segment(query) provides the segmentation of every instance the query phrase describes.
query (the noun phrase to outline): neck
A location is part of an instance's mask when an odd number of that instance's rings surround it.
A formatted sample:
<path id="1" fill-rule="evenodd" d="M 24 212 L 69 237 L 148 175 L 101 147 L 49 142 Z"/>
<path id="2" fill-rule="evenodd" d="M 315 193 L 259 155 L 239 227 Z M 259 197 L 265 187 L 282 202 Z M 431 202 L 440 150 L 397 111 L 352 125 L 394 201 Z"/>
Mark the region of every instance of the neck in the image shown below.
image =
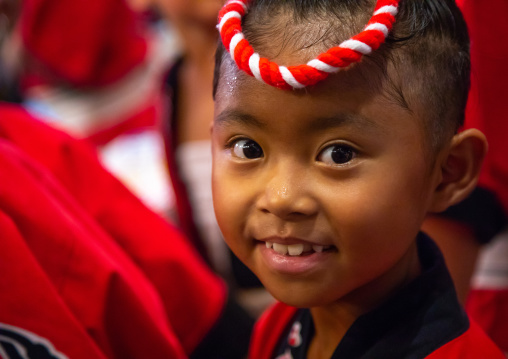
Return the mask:
<path id="1" fill-rule="evenodd" d="M 350 327 L 361 314 L 357 308 L 345 304 L 328 307 L 316 307 L 311 309 L 311 313 L 315 328 L 315 334 L 310 344 L 307 356 L 308 358 L 323 359 L 331 358 L 336 348 Z"/>
<path id="2" fill-rule="evenodd" d="M 421 269 L 415 242 L 400 261 L 381 276 L 362 286 L 331 304 L 310 309 L 315 329 L 315 333 L 310 345 L 307 357 L 315 359 L 326 359 L 331 357 L 348 330 L 360 316 L 378 307 L 395 294 L 403 287 L 413 280 L 421 273 Z"/>
<path id="3" fill-rule="evenodd" d="M 198 23 L 176 22 L 174 25 L 181 39 L 185 56 L 185 62 L 191 66 L 201 70 L 205 74 L 209 74 L 213 73 L 214 55 L 217 45 L 218 34 L 216 30 L 208 25 Z"/>

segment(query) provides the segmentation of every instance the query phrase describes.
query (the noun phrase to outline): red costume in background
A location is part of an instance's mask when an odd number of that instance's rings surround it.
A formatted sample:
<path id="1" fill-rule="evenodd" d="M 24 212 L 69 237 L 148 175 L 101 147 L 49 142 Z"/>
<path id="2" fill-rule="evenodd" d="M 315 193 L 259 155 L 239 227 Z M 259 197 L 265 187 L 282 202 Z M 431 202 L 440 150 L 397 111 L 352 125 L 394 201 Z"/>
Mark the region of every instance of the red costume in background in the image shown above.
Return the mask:
<path id="1" fill-rule="evenodd" d="M 472 85 L 466 113 L 465 128 L 478 128 L 486 135 L 489 145 L 489 149 L 483 165 L 478 187 L 471 197 L 451 210 L 451 217 L 473 227 L 480 241 L 487 242 L 497 236 L 497 241 L 503 251 L 500 255 L 498 263 L 488 263 L 487 273 L 481 267 L 476 276 L 494 277 L 495 286 L 489 278 L 481 284 L 475 278 L 466 305 L 467 311 L 480 325 L 504 352 L 508 354 L 508 253 L 507 249 L 508 235 L 508 128 L 508 89 L 506 85 L 508 78 L 508 48 L 498 45 L 508 43 L 508 27 L 505 20 L 505 15 L 508 11 L 508 2 L 501 0 L 489 1 L 487 7 L 485 2 L 470 0 L 457 0 L 468 24 L 471 42 Z M 491 262 L 494 260 L 487 255 L 486 260 Z M 495 266 L 497 273 L 491 273 Z"/>
<path id="2" fill-rule="evenodd" d="M 26 112 L 14 106 L 1 105 L 0 113 L 0 222 L 2 237 L 0 261 L 0 343 L 9 348 L 23 330 L 45 339 L 58 351 L 71 358 L 182 358 L 193 351 L 217 322 L 225 306 L 226 290 L 222 281 L 212 274 L 181 234 L 164 220 L 147 209 L 111 175 L 101 167 L 93 152 L 87 145 L 32 119 Z"/>
<path id="3" fill-rule="evenodd" d="M 80 0 L 25 0 L 22 4 L 22 10 L 19 21 L 22 40 L 30 59 L 29 85 L 40 83 L 49 84 L 57 84 L 61 83 L 83 89 L 109 85 L 120 80 L 134 68 L 143 62 L 146 56 L 148 47 L 145 29 L 138 16 L 129 7 L 125 0 L 92 1 Z"/>

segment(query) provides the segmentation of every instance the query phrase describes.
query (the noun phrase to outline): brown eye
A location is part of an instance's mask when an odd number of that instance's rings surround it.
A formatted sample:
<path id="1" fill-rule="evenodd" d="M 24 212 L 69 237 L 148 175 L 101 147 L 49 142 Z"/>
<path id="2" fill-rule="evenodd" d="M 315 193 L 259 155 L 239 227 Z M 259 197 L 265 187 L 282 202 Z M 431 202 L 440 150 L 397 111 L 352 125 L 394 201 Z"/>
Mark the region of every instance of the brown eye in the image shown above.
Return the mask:
<path id="1" fill-rule="evenodd" d="M 319 155 L 318 160 L 330 165 L 338 165 L 347 163 L 354 159 L 356 155 L 356 151 L 351 147 L 346 145 L 338 144 L 326 147 Z"/>
<path id="2" fill-rule="evenodd" d="M 236 141 L 233 148 L 233 154 L 237 157 L 247 159 L 254 159 L 259 158 L 263 156 L 263 151 L 261 147 L 255 141 L 248 139 L 241 139 Z"/>

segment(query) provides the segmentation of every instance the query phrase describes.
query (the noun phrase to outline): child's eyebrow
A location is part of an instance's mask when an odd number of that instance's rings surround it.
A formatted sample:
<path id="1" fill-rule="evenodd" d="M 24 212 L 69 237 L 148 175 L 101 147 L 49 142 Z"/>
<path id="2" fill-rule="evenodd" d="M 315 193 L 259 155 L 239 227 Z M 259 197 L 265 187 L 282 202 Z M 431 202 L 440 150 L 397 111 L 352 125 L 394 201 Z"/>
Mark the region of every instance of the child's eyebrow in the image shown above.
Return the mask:
<path id="1" fill-rule="evenodd" d="M 358 128 L 364 130 L 384 130 L 383 126 L 382 126 L 377 122 L 369 118 L 356 113 L 349 113 L 345 112 L 330 117 L 326 117 L 318 118 L 312 122 L 309 126 L 309 131 L 313 131 L 318 132 L 328 130 L 332 128 L 339 127 L 349 126 Z"/>
<path id="2" fill-rule="evenodd" d="M 225 110 L 216 117 L 215 122 L 218 126 L 230 125 L 235 124 L 239 124 L 262 128 L 266 126 L 266 124 L 260 121 L 255 117 L 237 110 Z"/>
<path id="3" fill-rule="evenodd" d="M 385 131 L 385 129 L 378 123 L 374 120 L 356 113 L 343 112 L 329 117 L 319 117 L 313 120 L 308 123 L 306 131 L 313 132 L 320 132 L 340 127 L 346 127 L 346 126 L 368 131 Z M 234 110 L 225 110 L 218 115 L 215 119 L 215 124 L 219 126 L 238 125 L 243 125 L 260 128 L 264 128 L 268 125 L 251 115 L 238 110 L 232 109 Z"/>

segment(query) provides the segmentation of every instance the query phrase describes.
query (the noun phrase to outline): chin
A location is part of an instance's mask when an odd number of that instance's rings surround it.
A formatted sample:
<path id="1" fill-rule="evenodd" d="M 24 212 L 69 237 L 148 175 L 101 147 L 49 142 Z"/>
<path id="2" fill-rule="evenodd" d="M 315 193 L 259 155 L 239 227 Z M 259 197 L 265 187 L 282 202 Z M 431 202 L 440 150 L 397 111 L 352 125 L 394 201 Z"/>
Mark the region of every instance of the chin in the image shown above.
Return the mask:
<path id="1" fill-rule="evenodd" d="M 315 296 L 303 297 L 299 297 L 292 295 L 285 295 L 279 296 L 272 294 L 277 300 L 291 306 L 299 308 L 308 308 L 317 307 L 326 305 Z"/>
<path id="2" fill-rule="evenodd" d="M 279 286 L 275 286 L 265 285 L 268 291 L 275 299 L 288 305 L 300 308 L 309 308 L 318 306 L 322 306 L 327 304 L 326 300 L 321 292 L 307 287 L 303 288 L 298 288 L 299 286 L 294 287 L 290 283 L 289 285 Z"/>

